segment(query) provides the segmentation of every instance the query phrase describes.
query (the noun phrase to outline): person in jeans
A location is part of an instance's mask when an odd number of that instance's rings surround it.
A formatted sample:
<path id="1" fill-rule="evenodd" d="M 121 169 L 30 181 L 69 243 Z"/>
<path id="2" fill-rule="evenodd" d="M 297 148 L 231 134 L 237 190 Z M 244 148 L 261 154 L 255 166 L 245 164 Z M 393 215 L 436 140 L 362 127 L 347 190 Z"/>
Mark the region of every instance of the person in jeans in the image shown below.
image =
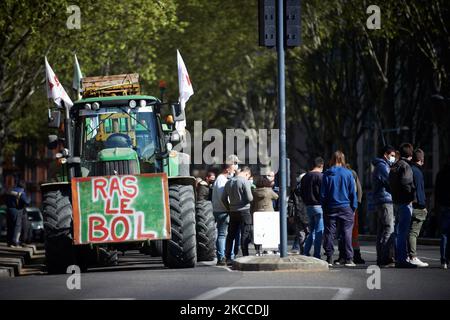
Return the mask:
<path id="1" fill-rule="evenodd" d="M 26 194 L 25 189 L 25 181 L 19 181 L 16 187 L 9 191 L 6 196 L 7 216 L 7 242 L 8 246 L 13 247 L 20 247 L 21 245 L 20 236 L 21 238 L 22 224 L 22 218 L 23 212 L 25 207 L 30 205 L 30 200 Z"/>
<path id="2" fill-rule="evenodd" d="M 228 263 L 232 262 L 231 258 L 232 242 L 240 226 L 241 240 L 241 247 L 243 256 L 249 256 L 248 246 L 253 241 L 253 222 L 250 210 L 250 204 L 253 200 L 251 185 L 249 179 L 252 175 L 250 168 L 244 165 L 239 173 L 228 181 L 225 185 L 221 200 L 229 210 L 230 219 L 226 241 L 226 246 L 225 255 Z"/>
<path id="3" fill-rule="evenodd" d="M 320 190 L 323 176 L 324 160 L 320 157 L 316 157 L 313 162 L 313 169 L 302 178 L 302 183 L 300 189 L 300 195 L 306 205 L 306 209 L 309 220 L 309 230 L 310 232 L 305 242 L 304 253 L 306 256 L 310 256 L 310 251 L 314 242 L 314 257 L 320 259 L 321 255 L 321 248 L 324 228 L 323 219 L 323 211 L 320 202 Z"/>
<path id="4" fill-rule="evenodd" d="M 436 207 L 438 214 L 441 237 L 440 246 L 441 265 L 443 269 L 447 269 L 450 261 L 450 247 L 449 243 L 450 237 L 450 171 L 450 156 L 449 156 L 446 164 L 438 173 L 436 177 L 435 190 L 435 201 Z"/>
<path id="5" fill-rule="evenodd" d="M 226 206 L 222 201 L 222 196 L 225 185 L 230 177 L 234 174 L 235 170 L 234 163 L 228 162 L 222 166 L 222 171 L 215 180 L 212 190 L 212 196 L 213 216 L 214 214 L 217 230 L 216 249 L 217 261 L 217 265 L 222 266 L 226 266 L 225 254 L 225 250 L 227 233 L 229 222 L 229 217 Z"/>
<path id="6" fill-rule="evenodd" d="M 417 248 L 416 250 L 417 238 L 420 233 L 423 223 L 426 219 L 427 215 L 425 190 L 424 185 L 424 178 L 421 167 L 424 165 L 424 152 L 420 149 L 416 149 L 413 154 L 411 167 L 413 172 L 414 183 L 416 190 L 416 199 L 413 203 L 412 219 L 409 233 L 408 252 L 409 256 L 407 261 L 419 267 L 428 267 L 428 263 L 422 262 L 417 256 Z"/>
<path id="7" fill-rule="evenodd" d="M 394 259 L 393 250 L 395 233 L 394 235 L 394 211 L 391 192 L 390 194 L 389 175 L 390 168 L 396 161 L 396 152 L 395 148 L 389 145 L 385 145 L 379 152 L 379 156 L 372 161 L 374 168 L 372 175 L 373 199 L 375 207 L 377 234 L 376 242 L 377 264 L 379 266 L 385 267 L 394 265 Z"/>
<path id="8" fill-rule="evenodd" d="M 345 258 L 345 266 L 351 267 L 355 266 L 353 261 L 352 232 L 354 217 L 354 213 L 357 208 L 357 199 L 355 183 L 351 171 L 346 168 L 345 156 L 343 152 L 339 150 L 333 153 L 330 163 L 330 167 L 323 175 L 320 193 L 320 200 L 324 213 L 324 240 L 323 245 L 326 255 L 328 264 L 332 266 L 332 258 L 334 251 L 333 241 L 337 232 L 337 224 L 340 223 L 340 232 L 343 243 L 341 256 Z"/>
<path id="9" fill-rule="evenodd" d="M 408 256 L 407 247 L 413 209 L 412 204 L 416 196 L 413 173 L 412 169 L 409 163 L 411 161 L 413 153 L 413 146 L 409 143 L 403 143 L 399 148 L 400 158 L 391 168 L 389 175 L 389 184 L 390 184 L 396 217 L 395 228 L 396 239 L 395 246 L 395 266 L 398 268 L 415 268 L 417 266 L 407 261 Z"/>

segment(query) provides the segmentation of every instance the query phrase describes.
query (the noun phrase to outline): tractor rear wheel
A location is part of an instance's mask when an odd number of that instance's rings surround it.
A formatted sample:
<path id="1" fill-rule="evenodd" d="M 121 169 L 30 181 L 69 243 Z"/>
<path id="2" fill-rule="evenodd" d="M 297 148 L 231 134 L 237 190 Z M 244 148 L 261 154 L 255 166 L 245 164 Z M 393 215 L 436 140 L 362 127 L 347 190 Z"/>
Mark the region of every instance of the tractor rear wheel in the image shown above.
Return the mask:
<path id="1" fill-rule="evenodd" d="M 150 255 L 153 257 L 161 257 L 163 254 L 163 240 L 153 240 L 151 241 L 150 242 Z"/>
<path id="2" fill-rule="evenodd" d="M 203 200 L 197 202 L 196 207 L 196 228 L 197 250 L 197 261 L 213 261 L 216 256 L 215 249 L 216 251 L 215 244 L 216 234 L 215 221 L 213 213 L 212 204 L 210 201 Z"/>
<path id="3" fill-rule="evenodd" d="M 164 255 L 163 260 L 165 265 L 170 268 L 190 268 L 194 267 L 197 259 L 196 248 L 195 210 L 195 197 L 192 185 L 184 185 L 174 184 L 169 186 L 170 217 L 171 221 L 171 239 L 167 240 L 163 242 Z"/>
<path id="4" fill-rule="evenodd" d="M 75 264 L 75 254 L 72 242 L 72 206 L 70 202 L 70 196 L 68 191 L 60 190 L 45 192 L 43 196 L 43 212 L 45 236 L 45 250 L 47 269 L 48 273 L 52 274 L 59 273 L 66 273 L 68 266 Z"/>

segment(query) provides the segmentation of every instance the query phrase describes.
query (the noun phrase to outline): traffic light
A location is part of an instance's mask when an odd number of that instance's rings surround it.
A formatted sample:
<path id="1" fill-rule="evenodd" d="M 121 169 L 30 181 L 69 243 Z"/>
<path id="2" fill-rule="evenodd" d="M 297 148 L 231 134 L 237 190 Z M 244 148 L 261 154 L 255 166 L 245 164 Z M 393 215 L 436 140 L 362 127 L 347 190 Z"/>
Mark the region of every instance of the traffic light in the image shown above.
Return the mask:
<path id="1" fill-rule="evenodd" d="M 258 0 L 259 2 L 258 8 L 259 12 L 259 45 L 267 47 L 276 47 L 276 0 Z"/>
<path id="2" fill-rule="evenodd" d="M 284 42 L 284 47 L 295 47 L 300 45 L 301 41 L 301 27 L 300 4 L 300 0 L 258 0 L 259 42 L 260 46 L 271 48 L 276 46 L 277 28 L 277 1 L 283 1 L 284 9 L 284 33 L 285 37 Z"/>
<path id="3" fill-rule="evenodd" d="M 301 42 L 301 30 L 300 7 L 300 0 L 284 0 L 285 18 L 284 22 L 285 26 L 285 47 L 293 47 L 300 46 Z"/>

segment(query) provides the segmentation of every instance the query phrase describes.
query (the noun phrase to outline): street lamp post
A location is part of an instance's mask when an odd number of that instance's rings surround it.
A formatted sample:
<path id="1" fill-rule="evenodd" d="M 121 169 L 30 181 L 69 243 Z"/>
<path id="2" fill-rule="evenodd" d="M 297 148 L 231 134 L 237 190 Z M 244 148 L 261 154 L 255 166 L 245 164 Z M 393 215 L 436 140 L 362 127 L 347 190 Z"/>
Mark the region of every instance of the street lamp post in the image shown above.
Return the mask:
<path id="1" fill-rule="evenodd" d="M 403 127 L 391 128 L 385 129 L 381 129 L 381 133 L 382 137 L 383 145 L 386 145 L 386 141 L 384 137 L 384 133 L 387 132 L 397 132 L 397 134 L 400 134 L 401 131 L 406 131 L 410 130 L 408 126 L 401 126 Z"/>

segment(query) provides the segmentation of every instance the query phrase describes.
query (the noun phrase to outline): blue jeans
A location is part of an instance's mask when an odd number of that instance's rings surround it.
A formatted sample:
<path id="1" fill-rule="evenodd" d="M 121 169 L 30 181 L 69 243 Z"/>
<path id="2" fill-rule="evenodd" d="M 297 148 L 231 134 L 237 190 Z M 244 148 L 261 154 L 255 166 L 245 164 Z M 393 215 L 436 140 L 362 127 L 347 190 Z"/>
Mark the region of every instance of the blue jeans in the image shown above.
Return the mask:
<path id="1" fill-rule="evenodd" d="M 407 247 L 411 222 L 412 214 L 413 209 L 411 204 L 400 204 L 395 206 L 396 212 L 395 235 L 396 233 L 395 242 L 395 249 L 396 263 L 406 263 L 407 257 Z"/>
<path id="2" fill-rule="evenodd" d="M 441 236 L 440 249 L 441 261 L 442 265 L 444 263 L 449 264 L 450 260 L 450 247 L 448 242 L 450 239 L 450 207 L 441 207 L 440 210 L 440 224 Z"/>
<path id="3" fill-rule="evenodd" d="M 217 259 L 220 260 L 224 258 L 225 256 L 225 249 L 227 233 L 229 222 L 229 216 L 227 212 L 214 212 L 213 214 L 215 218 L 216 226 L 217 230 L 216 251 Z"/>
<path id="4" fill-rule="evenodd" d="M 323 211 L 321 205 L 316 206 L 308 206 L 306 207 L 309 220 L 309 224 L 310 232 L 306 240 L 305 245 L 305 255 L 310 257 L 310 250 L 314 242 L 314 257 L 320 259 L 321 255 L 321 246 L 324 229 L 323 216 Z"/>

